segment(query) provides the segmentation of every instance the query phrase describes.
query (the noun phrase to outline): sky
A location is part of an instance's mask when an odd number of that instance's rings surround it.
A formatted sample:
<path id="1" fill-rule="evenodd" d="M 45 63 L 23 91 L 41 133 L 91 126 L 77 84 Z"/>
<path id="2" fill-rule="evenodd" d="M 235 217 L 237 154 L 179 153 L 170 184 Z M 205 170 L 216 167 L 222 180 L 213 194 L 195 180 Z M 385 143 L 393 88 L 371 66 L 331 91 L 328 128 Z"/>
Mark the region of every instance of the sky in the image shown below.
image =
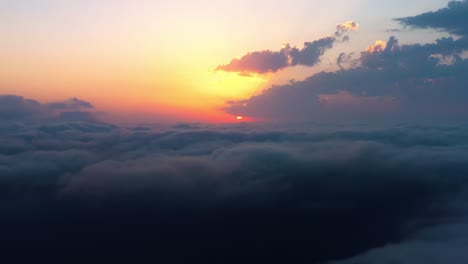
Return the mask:
<path id="1" fill-rule="evenodd" d="M 137 113 L 141 116 L 153 117 L 157 120 L 177 120 L 223 122 L 230 122 L 234 116 L 222 110 L 228 101 L 247 99 L 274 85 L 284 84 L 291 80 L 303 80 L 316 72 L 336 70 L 335 60 L 341 52 L 360 52 L 379 39 L 386 40 L 391 34 L 387 30 L 402 27 L 393 18 L 409 16 L 444 7 L 447 1 L 394 1 L 385 3 L 372 1 L 295 1 L 291 2 L 269 1 L 138 1 L 110 0 L 92 1 L 88 0 L 74 1 L 43 0 L 18 1 L 2 0 L 0 12 L 3 21 L 0 26 L 2 47 L 0 51 L 0 94 L 13 94 L 46 102 L 56 101 L 76 97 L 92 102 L 102 111 L 124 114 Z M 233 58 L 242 56 L 251 51 L 278 50 L 286 43 L 300 47 L 305 42 L 333 35 L 336 26 L 347 21 L 357 21 L 360 30 L 351 34 L 349 42 L 337 44 L 320 58 L 321 63 L 304 67 L 300 66 L 274 73 L 266 73 L 248 77 L 233 73 L 213 70 L 220 65 L 226 64 Z M 400 32 L 402 43 L 434 41 L 438 33 L 421 31 Z"/>
<path id="2" fill-rule="evenodd" d="M 205 1 L 42 0 L 16 1 L 0 0 L 0 257 L 6 263 L 185 263 L 432 264 L 468 263 L 468 89 L 468 0 L 458 1 Z"/>

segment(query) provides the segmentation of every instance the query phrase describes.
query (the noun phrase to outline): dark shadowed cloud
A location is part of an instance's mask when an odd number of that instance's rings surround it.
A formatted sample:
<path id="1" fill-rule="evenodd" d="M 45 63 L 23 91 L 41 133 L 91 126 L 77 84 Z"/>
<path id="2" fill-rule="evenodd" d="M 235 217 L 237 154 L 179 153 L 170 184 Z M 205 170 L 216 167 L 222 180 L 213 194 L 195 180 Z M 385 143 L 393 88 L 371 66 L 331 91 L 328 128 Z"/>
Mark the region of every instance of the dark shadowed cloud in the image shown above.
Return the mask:
<path id="1" fill-rule="evenodd" d="M 448 221 L 444 223 L 435 224 L 431 227 L 426 228 L 413 234 L 405 241 L 401 243 L 394 243 L 374 249 L 347 260 L 332 262 L 328 264 L 391 264 L 395 263 L 404 264 L 420 264 L 427 263 L 429 259 L 431 263 L 439 264 L 450 263 L 464 263 L 468 261 L 468 255 L 461 251 L 468 242 L 468 226 L 466 222 L 461 223 L 458 221 Z M 466 214 L 467 210 L 466 206 L 459 205 L 457 209 L 461 213 Z"/>
<path id="2" fill-rule="evenodd" d="M 332 48 L 334 43 L 341 37 L 343 42 L 350 39 L 346 34 L 350 31 L 357 30 L 359 26 L 356 22 L 350 21 L 337 26 L 337 30 L 333 36 L 324 38 L 310 42 L 305 42 L 302 50 L 287 44 L 279 51 L 270 51 L 270 50 L 251 52 L 240 58 L 233 59 L 229 64 L 217 66 L 217 70 L 232 72 L 238 72 L 243 74 L 250 73 L 260 73 L 258 74 L 273 72 L 289 67 L 300 65 L 307 66 L 313 66 L 319 63 L 321 57 L 325 52 L 327 50 Z"/>
<path id="3" fill-rule="evenodd" d="M 11 95 L 2 95 L 0 98 L 0 118 L 5 119 L 14 119 L 26 117 L 34 114 L 41 111 L 41 104 L 35 100 L 25 99 L 23 97 Z"/>
<path id="4" fill-rule="evenodd" d="M 20 96 L 12 95 L 0 95 L 0 120 L 10 120 L 16 122 L 31 122 L 51 120 L 78 121 L 95 122 L 96 120 L 94 113 L 94 106 L 88 102 L 75 98 L 73 98 L 60 102 L 40 103 L 37 101 L 30 99 L 26 99 Z"/>
<path id="5" fill-rule="evenodd" d="M 395 19 L 404 25 L 415 28 L 421 28 L 425 29 L 429 28 L 438 29 L 457 35 L 467 37 L 468 35 L 468 1 L 465 0 L 461 1 L 453 1 L 449 2 L 447 7 L 433 12 L 429 12 L 414 16 Z"/>
<path id="6" fill-rule="evenodd" d="M 448 120 L 465 120 L 468 116 L 468 108 L 466 104 L 468 97 L 466 73 L 468 69 L 468 61 L 463 55 L 468 48 L 468 39 L 463 36 L 467 19 L 459 19 L 459 13 L 465 11 L 468 2 L 451 2 L 448 8 L 414 17 L 401 19 L 402 23 L 417 27 L 436 27 L 464 37 L 459 38 L 447 37 L 438 39 L 431 43 L 423 44 L 400 44 L 397 38 L 393 36 L 386 41 L 379 40 L 362 51 L 359 58 L 355 58 L 342 52 L 337 59 L 337 64 L 341 69 L 335 72 L 321 72 L 306 79 L 285 85 L 275 85 L 260 94 L 239 102 L 230 102 L 226 108 L 228 113 L 276 121 L 337 120 L 350 122 L 358 120 L 365 121 L 376 120 L 409 121 Z M 448 21 L 438 26 L 444 18 Z"/>
<path id="7" fill-rule="evenodd" d="M 280 51 L 272 51 L 268 50 L 249 53 L 238 59 L 233 59 L 229 64 L 218 66 L 216 70 L 245 73 L 260 73 L 277 72 L 277 71 L 288 67 L 292 67 L 297 65 L 312 66 L 320 62 L 320 57 L 324 54 L 326 50 L 331 48 L 336 39 L 333 37 L 327 37 L 311 42 L 305 42 L 303 48 L 299 49 L 295 47 L 292 47 L 288 44 L 283 47 Z"/>
<path id="8" fill-rule="evenodd" d="M 399 20 L 406 25 L 419 28 L 438 28 L 459 36 L 443 38 L 424 44 L 401 44 L 396 37 L 376 41 L 355 57 L 341 52 L 337 60 L 340 71 L 321 72 L 301 81 L 273 87 L 244 101 L 228 102 L 227 113 L 277 120 L 335 121 L 338 125 L 306 122 L 261 124 L 249 123 L 209 125 L 198 123 L 179 123 L 171 126 L 149 125 L 127 126 L 96 121 L 93 104 L 74 98 L 62 102 L 44 103 L 12 95 L 0 97 L 0 257 L 28 263 L 46 257 L 69 263 L 279 263 L 381 264 L 464 263 L 468 260 L 466 248 L 468 241 L 468 126 L 463 123 L 448 125 L 372 125 L 367 120 L 467 120 L 468 62 L 462 55 L 468 48 L 465 31 L 453 13 L 464 12 L 467 1 L 450 3 L 447 9 Z M 307 43 L 300 49 L 287 45 L 278 52 L 268 51 L 250 53 L 217 69 L 247 74 L 273 72 L 295 65 L 315 65 L 326 50 L 337 41 L 346 41 L 348 31 L 358 27 L 353 21 L 338 26 L 334 36 Z"/>
<path id="9" fill-rule="evenodd" d="M 368 125 L 340 126 L 304 124 L 295 126 L 248 124 L 225 125 L 179 124 L 172 126 L 146 126 L 126 127 L 108 124 L 39 119 L 35 122 L 12 125 L 6 119 L 0 122 L 9 129 L 2 130 L 0 146 L 0 231 L 4 252 L 24 258 L 53 255 L 60 258 L 80 252 L 74 259 L 78 262 L 91 259 L 98 263 L 101 259 L 124 264 L 130 260 L 169 260 L 179 263 L 198 260 L 214 263 L 221 259 L 229 263 L 289 262 L 300 263 L 320 263 L 363 255 L 358 259 L 388 251 L 403 259 L 416 240 L 438 231 L 441 238 L 451 236 L 452 224 L 465 221 L 464 215 L 460 215 L 459 205 L 466 202 L 468 139 L 467 126 L 405 126 L 373 127 Z M 452 241 L 439 240 L 430 247 L 451 247 Z M 453 247 L 451 252 L 466 257 L 465 249 Z M 237 252 L 228 260 L 224 259 L 234 248 Z M 11 109 L 20 110 L 16 103 Z M 30 103 L 25 103 L 24 108 L 29 109 Z"/>
<path id="10" fill-rule="evenodd" d="M 47 106 L 52 109 L 63 110 L 75 110 L 86 109 L 90 109 L 94 108 L 92 104 L 88 102 L 75 98 L 71 98 L 71 99 L 61 102 L 56 102 L 48 103 Z"/>

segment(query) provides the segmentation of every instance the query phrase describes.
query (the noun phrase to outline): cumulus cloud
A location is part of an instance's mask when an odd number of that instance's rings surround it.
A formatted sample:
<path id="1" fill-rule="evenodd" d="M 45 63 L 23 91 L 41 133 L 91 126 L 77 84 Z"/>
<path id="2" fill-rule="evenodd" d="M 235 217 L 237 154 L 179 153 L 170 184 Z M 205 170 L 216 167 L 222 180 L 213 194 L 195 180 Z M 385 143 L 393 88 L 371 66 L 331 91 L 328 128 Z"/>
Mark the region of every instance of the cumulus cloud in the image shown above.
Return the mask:
<path id="1" fill-rule="evenodd" d="M 381 52 L 385 50 L 387 45 L 387 43 L 386 42 L 381 40 L 377 40 L 374 45 L 371 45 L 366 48 L 366 52 L 371 53 L 377 52 Z"/>
<path id="2" fill-rule="evenodd" d="M 357 30 L 359 26 L 356 22 L 350 21 L 337 26 L 337 30 L 334 36 L 322 38 L 311 42 L 305 42 L 302 49 L 285 44 L 280 51 L 273 51 L 269 50 L 252 52 L 247 54 L 240 58 L 233 59 L 229 64 L 217 66 L 216 70 L 232 72 L 238 72 L 243 74 L 248 73 L 258 73 L 260 74 L 272 72 L 276 72 L 285 68 L 299 65 L 308 66 L 313 66 L 319 63 L 321 57 L 325 52 L 326 50 L 331 49 L 339 37 L 342 37 L 344 41 L 349 39 L 348 32 L 350 31 Z"/>

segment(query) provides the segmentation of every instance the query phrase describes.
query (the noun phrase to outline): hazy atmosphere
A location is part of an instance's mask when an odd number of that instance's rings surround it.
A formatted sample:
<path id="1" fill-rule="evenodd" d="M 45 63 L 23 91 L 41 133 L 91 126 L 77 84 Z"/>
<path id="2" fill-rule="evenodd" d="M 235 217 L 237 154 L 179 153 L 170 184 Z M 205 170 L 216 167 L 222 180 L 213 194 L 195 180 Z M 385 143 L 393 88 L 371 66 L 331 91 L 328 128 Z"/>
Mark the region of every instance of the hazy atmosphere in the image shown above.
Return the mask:
<path id="1" fill-rule="evenodd" d="M 468 1 L 427 0 L 380 2 L 364 0 L 340 1 L 184 1 L 4 0 L 0 2 L 0 212 L 0 257 L 19 263 L 217 263 L 436 264 L 468 262 L 468 123 Z"/>

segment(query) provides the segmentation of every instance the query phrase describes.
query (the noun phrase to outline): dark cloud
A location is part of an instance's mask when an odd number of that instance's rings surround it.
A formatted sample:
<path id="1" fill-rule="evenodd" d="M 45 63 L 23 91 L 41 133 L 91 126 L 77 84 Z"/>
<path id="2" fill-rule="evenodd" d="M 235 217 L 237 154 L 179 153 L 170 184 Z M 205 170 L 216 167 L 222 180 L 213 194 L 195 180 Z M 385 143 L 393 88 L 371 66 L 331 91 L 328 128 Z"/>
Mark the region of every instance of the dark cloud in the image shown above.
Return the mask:
<path id="1" fill-rule="evenodd" d="M 55 102 L 46 104 L 49 108 L 53 109 L 62 110 L 75 110 L 86 109 L 90 109 L 94 108 L 92 104 L 88 102 L 76 98 L 72 98 L 63 102 Z"/>
<path id="2" fill-rule="evenodd" d="M 341 68 L 346 67 L 344 66 L 352 67 L 356 67 L 357 65 L 357 61 L 353 59 L 353 57 L 354 53 L 348 53 L 350 54 L 345 53 L 341 52 L 343 53 L 340 53 L 336 60 L 336 64 Z"/>
<path id="3" fill-rule="evenodd" d="M 322 72 L 301 81 L 279 86 L 274 86 L 260 94 L 239 102 L 230 102 L 226 109 L 228 113 L 271 120 L 287 120 L 291 121 L 304 120 L 324 121 L 329 120 L 378 120 L 383 118 L 391 120 L 428 120 L 433 118 L 461 120 L 468 115 L 468 110 L 465 103 L 468 97 L 466 72 L 468 65 L 468 61 L 460 56 L 468 47 L 464 39 L 442 38 L 428 44 L 399 44 L 395 36 L 386 41 L 378 41 L 361 53 L 360 57 L 356 62 L 344 53 L 337 59 L 338 65 L 350 59 L 351 68 L 333 72 Z"/>
<path id="4" fill-rule="evenodd" d="M 313 66 L 319 63 L 321 57 L 325 52 L 326 50 L 331 49 L 338 38 L 342 38 L 342 42 L 349 40 L 349 36 L 345 35 L 350 31 L 357 30 L 359 26 L 356 22 L 350 21 L 337 26 L 337 30 L 334 36 L 324 38 L 310 42 L 305 42 L 302 50 L 287 44 L 279 51 L 271 51 L 269 50 L 253 52 L 247 54 L 240 58 L 233 59 L 229 64 L 217 66 L 217 70 L 232 72 L 238 72 L 245 75 L 251 73 L 263 73 L 276 72 L 282 69 L 299 65 L 308 66 Z"/>
<path id="5" fill-rule="evenodd" d="M 401 32 L 402 30 L 403 29 L 392 28 L 390 29 L 386 29 L 385 32 L 394 33 Z"/>
<path id="6" fill-rule="evenodd" d="M 232 72 L 249 73 L 261 73 L 276 72 L 282 69 L 299 65 L 312 66 L 320 62 L 320 58 L 326 50 L 331 48 L 336 39 L 333 37 L 329 37 L 311 42 L 305 42 L 303 48 L 299 50 L 298 48 L 286 45 L 279 51 L 271 51 L 269 50 L 249 53 L 238 59 L 233 59 L 229 64 L 218 66 L 217 70 Z"/>
<path id="7" fill-rule="evenodd" d="M 447 7 L 434 12 L 428 12 L 415 16 L 395 19 L 404 25 L 409 26 L 415 28 L 431 28 L 438 29 L 457 35 L 467 37 L 468 35 L 468 20 L 466 19 L 468 16 L 468 0 L 461 1 L 453 1 L 449 2 Z"/>
<path id="8" fill-rule="evenodd" d="M 55 120 L 37 125 L 21 125 L 2 132 L 0 148 L 0 232 L 5 255 L 23 259 L 50 256 L 61 259 L 73 257 L 72 263 L 89 262 L 167 261 L 183 263 L 196 261 L 234 263 L 284 262 L 315 263 L 349 258 L 392 243 L 403 248 L 435 223 L 448 223 L 465 220 L 456 206 L 465 201 L 468 167 L 465 160 L 468 150 L 468 128 L 464 126 L 398 126 L 377 128 L 368 125 L 332 126 L 306 124 L 293 126 L 244 124 L 230 125 L 180 124 L 165 127 L 149 125 L 127 128 L 107 124 L 59 121 Z M 450 231 L 441 231 L 447 237 Z"/>
<path id="9" fill-rule="evenodd" d="M 14 257 L 16 262 L 50 259 L 70 263 L 190 263 L 194 262 L 213 263 L 427 263 L 428 256 L 433 263 L 452 263 L 466 260 L 468 183 L 468 127 L 464 125 L 413 125 L 383 126 L 369 125 L 365 120 L 443 119 L 449 117 L 459 120 L 466 118 L 467 80 L 468 61 L 460 54 L 467 49 L 465 38 L 442 38 L 430 44 L 400 44 L 395 36 L 385 41 L 378 41 L 361 52 L 358 64 L 335 72 L 321 72 L 304 80 L 273 87 L 261 94 L 240 102 L 229 102 L 228 113 L 280 120 L 333 120 L 341 125 L 326 125 L 321 123 L 212 125 L 183 123 L 169 126 L 147 124 L 129 128 L 97 122 L 94 118 L 92 105 L 78 99 L 46 104 L 16 96 L 0 96 L 0 239 L 3 258 Z M 334 36 L 306 44 L 302 50 L 286 46 L 279 52 L 268 51 L 252 53 L 228 65 L 233 71 L 259 73 L 277 71 L 290 65 L 313 65 L 335 41 L 346 41 L 346 32 L 358 25 L 351 22 L 338 27 Z M 448 26 L 431 26 L 462 35 L 452 24 Z M 443 14 L 466 2 L 452 2 Z M 343 63 L 352 59 L 343 53 L 337 61 Z"/>
<path id="10" fill-rule="evenodd" d="M 61 102 L 41 103 L 37 101 L 13 95 L 0 95 L 0 120 L 10 120 L 18 122 L 30 122 L 39 121 L 44 122 L 48 120 L 55 120 L 59 119 L 65 121 L 76 121 L 97 122 L 93 112 L 94 108 L 90 103 L 76 98 L 72 98 L 68 100 Z"/>
<path id="11" fill-rule="evenodd" d="M 23 97 L 11 95 L 2 95 L 0 98 L 0 118 L 5 119 L 10 119 L 14 120 L 18 118 L 22 118 L 30 116 L 36 114 L 41 111 L 41 104 L 34 100 L 24 99 Z"/>
<path id="12" fill-rule="evenodd" d="M 357 121 L 374 121 L 379 120 L 400 121 L 459 120 L 464 120 L 468 115 L 468 109 L 465 102 L 468 98 L 467 79 L 465 73 L 468 69 L 468 61 L 465 54 L 468 49 L 468 38 L 466 37 L 468 1 L 451 1 L 446 8 L 411 17 L 396 19 L 402 24 L 416 28 L 436 28 L 458 36 L 440 38 L 431 43 L 421 44 L 401 44 L 394 35 L 385 41 L 381 40 L 363 50 L 358 58 L 353 58 L 351 54 L 341 53 L 335 61 L 340 70 L 333 72 L 321 72 L 301 81 L 297 81 L 283 85 L 274 85 L 260 94 L 237 102 L 228 102 L 225 109 L 227 113 L 273 121 L 319 121 L 336 120 L 352 122 Z M 334 36 L 336 39 L 350 30 L 359 27 L 355 23 L 349 22 L 339 26 Z"/>
<path id="13" fill-rule="evenodd" d="M 374 249 L 350 259 L 334 262 L 330 262 L 330 264 L 372 264 L 376 263 L 389 264 L 393 263 L 410 264 L 419 264 L 427 263 L 429 258 L 433 264 L 456 263 L 463 263 L 468 261 L 468 255 L 462 250 L 468 241 L 468 225 L 454 221 L 450 223 L 439 224 L 418 232 L 405 242 L 397 244 L 391 244 L 378 248 Z M 459 208 L 462 212 L 466 213 L 466 208 Z"/>

